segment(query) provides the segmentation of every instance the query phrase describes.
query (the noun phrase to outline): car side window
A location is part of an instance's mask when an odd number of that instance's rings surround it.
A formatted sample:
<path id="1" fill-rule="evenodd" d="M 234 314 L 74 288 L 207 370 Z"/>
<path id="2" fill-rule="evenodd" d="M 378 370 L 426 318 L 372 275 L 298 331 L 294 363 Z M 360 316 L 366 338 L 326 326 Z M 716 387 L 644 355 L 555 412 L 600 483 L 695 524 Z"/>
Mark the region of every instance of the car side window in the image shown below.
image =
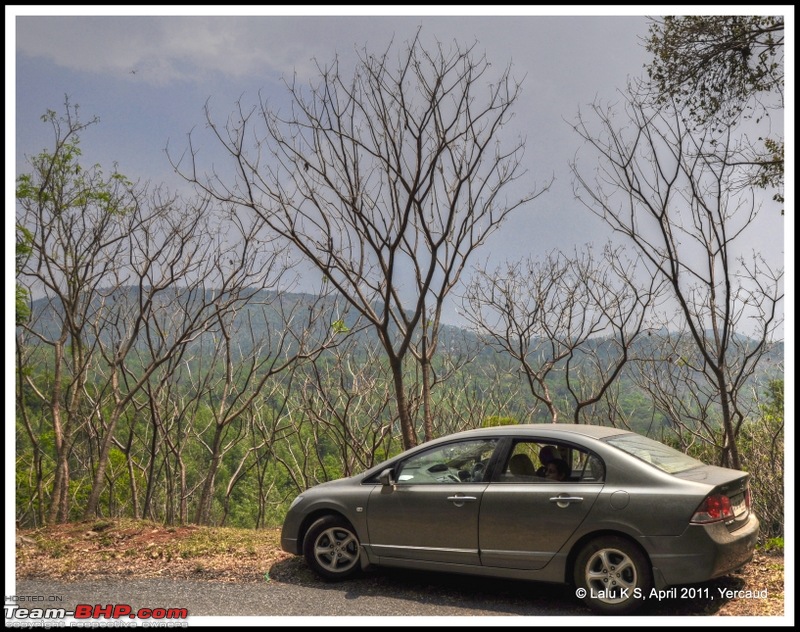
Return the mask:
<path id="1" fill-rule="evenodd" d="M 483 481 L 487 465 L 497 444 L 497 439 L 483 439 L 451 443 L 418 453 L 400 464 L 396 477 L 396 485 L 429 484 L 457 484 Z"/>
<path id="2" fill-rule="evenodd" d="M 533 442 L 521 441 L 515 443 L 510 457 L 500 478 L 500 482 L 511 482 L 515 483 L 526 482 L 538 482 L 544 479 L 537 474 L 539 446 Z"/>
<path id="3" fill-rule="evenodd" d="M 525 483 L 592 482 L 603 482 L 605 475 L 605 469 L 602 461 L 597 455 L 575 446 L 546 441 L 518 441 L 514 443 L 508 459 L 497 481 L 503 483 Z"/>
<path id="4" fill-rule="evenodd" d="M 598 456 L 586 452 L 582 461 L 577 471 L 579 475 L 579 480 L 583 482 L 603 482 L 605 479 L 605 467 L 602 461 Z"/>

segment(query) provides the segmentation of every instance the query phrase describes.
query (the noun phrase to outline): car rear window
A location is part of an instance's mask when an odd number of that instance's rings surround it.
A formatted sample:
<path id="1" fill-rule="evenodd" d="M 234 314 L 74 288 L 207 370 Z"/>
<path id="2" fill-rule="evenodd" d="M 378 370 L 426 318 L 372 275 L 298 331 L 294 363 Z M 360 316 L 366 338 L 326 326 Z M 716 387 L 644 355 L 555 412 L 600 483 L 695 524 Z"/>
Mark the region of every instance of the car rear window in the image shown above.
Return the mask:
<path id="1" fill-rule="evenodd" d="M 674 474 L 705 465 L 703 463 L 662 443 L 637 434 L 624 434 L 609 437 L 606 442 L 640 459 L 667 473 Z"/>

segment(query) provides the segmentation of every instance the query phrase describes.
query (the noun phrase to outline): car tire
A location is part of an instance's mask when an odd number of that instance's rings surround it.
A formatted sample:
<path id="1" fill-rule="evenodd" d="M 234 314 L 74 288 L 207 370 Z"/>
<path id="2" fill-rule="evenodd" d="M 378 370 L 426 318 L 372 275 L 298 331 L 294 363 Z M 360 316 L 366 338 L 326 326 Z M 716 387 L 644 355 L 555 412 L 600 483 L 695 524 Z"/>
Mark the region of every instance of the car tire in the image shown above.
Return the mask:
<path id="1" fill-rule="evenodd" d="M 576 588 L 576 594 L 593 611 L 602 614 L 623 615 L 633 613 L 643 605 L 653 585 L 653 577 L 651 565 L 645 553 L 634 543 L 624 538 L 616 536 L 603 536 L 591 541 L 581 550 L 576 559 L 573 576 Z"/>
<path id="2" fill-rule="evenodd" d="M 353 527 L 344 519 L 338 516 L 329 515 L 319 519 L 311 525 L 305 536 L 303 550 L 306 561 L 313 571 L 320 576 L 328 580 L 344 580 L 352 577 L 360 571 L 359 557 L 361 552 L 359 539 Z"/>

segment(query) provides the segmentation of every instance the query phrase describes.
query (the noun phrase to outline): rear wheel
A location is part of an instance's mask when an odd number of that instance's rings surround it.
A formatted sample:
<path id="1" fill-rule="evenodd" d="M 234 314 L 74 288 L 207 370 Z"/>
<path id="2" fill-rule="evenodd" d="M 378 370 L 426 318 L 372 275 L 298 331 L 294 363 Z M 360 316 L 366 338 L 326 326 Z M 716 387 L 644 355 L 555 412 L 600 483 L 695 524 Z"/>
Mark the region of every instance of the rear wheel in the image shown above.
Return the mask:
<path id="1" fill-rule="evenodd" d="M 304 541 L 304 555 L 307 562 L 314 572 L 326 579 L 333 580 L 343 580 L 351 577 L 359 572 L 360 568 L 359 562 L 360 548 L 359 540 L 352 526 L 343 518 L 336 516 L 326 516 L 313 523 L 306 534 Z"/>
<path id="2" fill-rule="evenodd" d="M 574 577 L 578 595 L 593 611 L 603 614 L 630 614 L 642 606 L 653 585 L 652 570 L 649 561 L 640 548 L 628 540 L 617 536 L 604 536 L 589 542 L 580 552 L 575 562 Z"/>

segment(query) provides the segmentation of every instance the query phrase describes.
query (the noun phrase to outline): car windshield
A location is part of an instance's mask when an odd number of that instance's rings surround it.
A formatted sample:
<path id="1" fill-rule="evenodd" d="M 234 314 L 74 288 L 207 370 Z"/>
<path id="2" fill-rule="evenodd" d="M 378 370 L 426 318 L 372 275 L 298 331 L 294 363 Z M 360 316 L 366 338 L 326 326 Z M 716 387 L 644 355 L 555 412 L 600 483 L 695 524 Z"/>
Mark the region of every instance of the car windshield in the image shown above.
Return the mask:
<path id="1" fill-rule="evenodd" d="M 659 442 L 637 434 L 624 434 L 609 437 L 606 442 L 642 460 L 667 473 L 674 474 L 705 465 L 703 463 Z"/>

